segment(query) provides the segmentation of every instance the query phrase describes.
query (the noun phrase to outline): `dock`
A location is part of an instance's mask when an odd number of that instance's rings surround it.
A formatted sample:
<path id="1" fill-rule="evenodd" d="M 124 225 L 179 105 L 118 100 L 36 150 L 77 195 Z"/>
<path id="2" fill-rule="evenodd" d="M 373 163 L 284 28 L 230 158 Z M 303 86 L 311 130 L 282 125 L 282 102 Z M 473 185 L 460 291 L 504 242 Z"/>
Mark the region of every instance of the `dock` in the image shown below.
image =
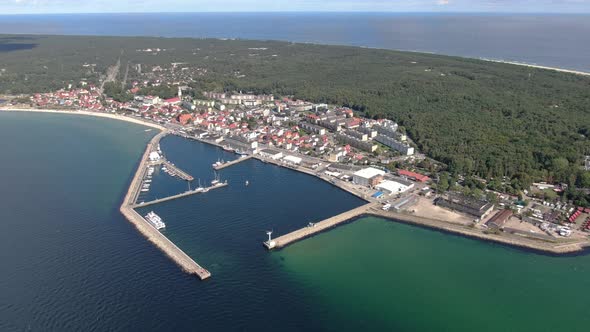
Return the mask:
<path id="1" fill-rule="evenodd" d="M 172 176 L 177 176 L 182 179 L 188 181 L 193 181 L 194 177 L 189 174 L 176 166 L 168 161 L 169 160 L 163 160 L 162 163 L 170 172 Z"/>
<path id="2" fill-rule="evenodd" d="M 211 273 L 207 270 L 198 264 L 189 256 L 178 247 L 134 210 L 135 200 L 141 188 L 141 184 L 149 164 L 149 156 L 150 152 L 155 151 L 161 138 L 168 134 L 166 129 L 152 138 L 147 147 L 140 161 L 139 165 L 120 208 L 120 211 L 127 219 L 131 223 L 150 241 L 161 250 L 185 271 L 190 274 L 198 276 L 202 280 L 211 277 Z"/>
<path id="3" fill-rule="evenodd" d="M 379 204 L 377 203 L 369 203 L 343 213 L 324 220 L 314 224 L 311 224 L 305 227 L 284 235 L 263 243 L 266 248 L 270 250 L 272 249 L 285 247 L 285 246 L 336 226 L 351 219 L 365 214 Z"/>
<path id="4" fill-rule="evenodd" d="M 220 188 L 224 187 L 228 185 L 227 183 L 219 183 L 219 184 L 206 188 L 197 189 L 188 191 L 182 193 L 151 201 L 143 203 L 135 204 L 131 207 L 135 208 L 140 207 L 144 207 L 164 202 L 184 197 L 201 193 L 204 193 L 214 189 Z"/>
<path id="5" fill-rule="evenodd" d="M 239 158 L 232 161 L 229 161 L 219 165 L 212 167 L 216 170 L 220 170 L 225 168 L 239 163 L 250 159 L 254 157 L 252 155 L 248 155 L 246 156 L 242 156 Z"/>

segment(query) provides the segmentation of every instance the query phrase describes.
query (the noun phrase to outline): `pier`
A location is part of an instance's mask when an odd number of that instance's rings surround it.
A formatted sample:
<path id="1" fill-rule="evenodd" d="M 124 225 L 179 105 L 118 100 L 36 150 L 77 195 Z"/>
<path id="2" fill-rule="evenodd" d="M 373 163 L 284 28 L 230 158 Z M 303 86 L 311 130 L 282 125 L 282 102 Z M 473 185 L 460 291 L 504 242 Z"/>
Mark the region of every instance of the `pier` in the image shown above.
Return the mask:
<path id="1" fill-rule="evenodd" d="M 134 210 L 136 197 L 141 189 L 142 182 L 149 164 L 149 154 L 153 151 L 157 151 L 158 144 L 161 138 L 168 134 L 165 130 L 155 136 L 149 142 L 130 185 L 127 193 L 120 208 L 120 212 L 138 229 L 147 239 L 153 243 L 185 271 L 190 274 L 198 276 L 202 280 L 211 277 L 211 273 L 207 270 L 198 264 L 178 247 Z"/>
<path id="2" fill-rule="evenodd" d="M 281 248 L 300 240 L 311 236 L 315 234 L 336 226 L 351 219 L 367 213 L 373 208 L 379 204 L 377 203 L 369 203 L 362 206 L 324 220 L 317 223 L 308 225 L 304 228 L 299 229 L 271 240 L 263 243 L 269 250 L 277 248 Z"/>
<path id="3" fill-rule="evenodd" d="M 177 176 L 182 179 L 188 181 L 192 181 L 195 179 L 191 175 L 187 173 L 168 161 L 169 160 L 163 160 L 162 163 L 170 172 L 171 176 Z"/>
<path id="4" fill-rule="evenodd" d="M 143 203 L 135 204 L 131 207 L 135 208 L 140 207 L 144 207 L 164 202 L 184 197 L 196 194 L 203 193 L 207 192 L 211 190 L 224 187 L 228 185 L 227 183 L 219 183 L 219 184 L 206 188 L 197 189 L 188 191 L 182 193 L 151 201 Z"/>
<path id="5" fill-rule="evenodd" d="M 250 159 L 254 157 L 251 155 L 247 155 L 249 156 L 242 156 L 239 158 L 232 161 L 229 161 L 219 165 L 212 167 L 216 170 L 220 170 L 225 168 L 239 163 Z"/>

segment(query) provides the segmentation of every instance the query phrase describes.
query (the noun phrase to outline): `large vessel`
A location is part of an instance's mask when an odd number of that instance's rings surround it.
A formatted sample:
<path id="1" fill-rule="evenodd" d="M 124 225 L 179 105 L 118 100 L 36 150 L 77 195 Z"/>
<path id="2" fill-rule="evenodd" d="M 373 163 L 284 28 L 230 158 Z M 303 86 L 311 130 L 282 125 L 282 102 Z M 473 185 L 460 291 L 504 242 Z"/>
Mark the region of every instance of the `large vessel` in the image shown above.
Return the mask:
<path id="1" fill-rule="evenodd" d="M 151 211 L 145 217 L 146 220 L 150 223 L 157 229 L 159 230 L 166 227 L 165 223 L 162 220 L 155 212 Z"/>

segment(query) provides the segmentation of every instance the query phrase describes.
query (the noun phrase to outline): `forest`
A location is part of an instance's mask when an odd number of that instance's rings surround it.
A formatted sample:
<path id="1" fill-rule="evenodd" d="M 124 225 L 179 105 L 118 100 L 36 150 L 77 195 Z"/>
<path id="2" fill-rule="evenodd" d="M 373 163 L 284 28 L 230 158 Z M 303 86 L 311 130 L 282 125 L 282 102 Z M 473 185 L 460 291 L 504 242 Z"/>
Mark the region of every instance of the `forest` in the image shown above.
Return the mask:
<path id="1" fill-rule="evenodd" d="M 9 94 L 29 93 L 53 90 L 81 81 L 97 82 L 107 69 L 121 57 L 121 63 L 141 64 L 146 71 L 155 66 L 170 66 L 172 62 L 205 69 L 208 74 L 194 77 L 191 85 L 199 90 L 238 91 L 273 94 L 350 107 L 364 115 L 376 118 L 390 118 L 400 123 L 423 153 L 447 165 L 449 173 L 471 175 L 488 180 L 508 178 L 517 187 L 525 187 L 533 181 L 559 181 L 579 186 L 589 180 L 581 168 L 584 156 L 590 154 L 590 77 L 528 67 L 438 55 L 341 46 L 332 46 L 266 41 L 131 37 L 41 36 L 0 36 L 0 93 Z"/>

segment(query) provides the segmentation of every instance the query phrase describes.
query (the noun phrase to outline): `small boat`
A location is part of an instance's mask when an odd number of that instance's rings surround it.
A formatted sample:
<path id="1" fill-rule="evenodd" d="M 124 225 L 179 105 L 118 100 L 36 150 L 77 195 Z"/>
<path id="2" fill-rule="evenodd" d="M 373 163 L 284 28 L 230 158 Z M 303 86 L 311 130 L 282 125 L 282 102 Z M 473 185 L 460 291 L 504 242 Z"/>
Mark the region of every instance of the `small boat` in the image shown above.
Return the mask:
<path id="1" fill-rule="evenodd" d="M 220 184 L 220 179 L 218 174 L 216 173 L 215 172 L 215 176 L 214 180 L 211 181 L 211 183 L 214 187 L 215 186 L 219 184 Z"/>
<path id="2" fill-rule="evenodd" d="M 249 182 L 250 181 L 246 180 L 245 185 L 248 186 L 249 186 Z"/>

